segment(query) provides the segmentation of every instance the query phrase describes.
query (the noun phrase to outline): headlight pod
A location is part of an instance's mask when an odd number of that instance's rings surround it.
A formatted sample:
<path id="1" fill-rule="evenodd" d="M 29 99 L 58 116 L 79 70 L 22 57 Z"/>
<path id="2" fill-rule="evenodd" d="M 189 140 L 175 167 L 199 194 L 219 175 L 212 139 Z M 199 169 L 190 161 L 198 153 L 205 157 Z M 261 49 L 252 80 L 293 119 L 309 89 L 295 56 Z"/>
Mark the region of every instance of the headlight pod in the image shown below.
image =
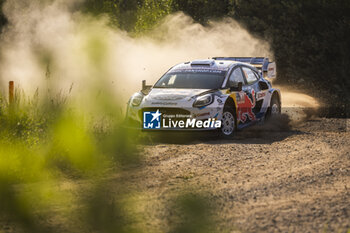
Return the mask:
<path id="1" fill-rule="evenodd" d="M 193 105 L 193 107 L 197 107 L 198 108 L 203 107 L 209 105 L 213 102 L 213 96 L 209 94 L 201 96 L 200 97 L 199 95 Z"/>
<path id="2" fill-rule="evenodd" d="M 140 105 L 142 101 L 144 96 L 139 93 L 137 93 L 133 95 L 131 99 L 131 105 L 135 107 L 139 106 Z"/>

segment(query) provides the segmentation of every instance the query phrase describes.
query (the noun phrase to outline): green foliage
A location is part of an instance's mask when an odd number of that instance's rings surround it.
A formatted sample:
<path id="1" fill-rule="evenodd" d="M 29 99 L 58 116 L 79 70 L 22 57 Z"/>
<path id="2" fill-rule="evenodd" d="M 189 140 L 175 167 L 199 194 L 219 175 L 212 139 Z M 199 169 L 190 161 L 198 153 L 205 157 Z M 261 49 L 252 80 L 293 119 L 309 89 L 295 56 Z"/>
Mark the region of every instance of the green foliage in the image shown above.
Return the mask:
<path id="1" fill-rule="evenodd" d="M 172 0 L 163 0 L 159 1 L 155 0 L 145 0 L 142 6 L 138 8 L 137 19 L 135 26 L 135 31 L 138 32 L 144 32 L 148 30 L 152 29 L 153 26 L 167 15 L 171 13 Z"/>
<path id="2" fill-rule="evenodd" d="M 60 202 L 60 208 L 68 208 L 78 200 L 69 199 L 61 189 L 57 190 L 58 186 L 67 180 L 74 182 L 78 179 L 87 179 L 91 182 L 96 179 L 100 179 L 110 171 L 114 171 L 122 166 L 128 165 L 124 161 L 128 161 L 128 153 L 135 150 L 135 145 L 129 140 L 133 135 L 126 136 L 125 131 L 119 131 L 119 125 L 113 123 L 111 117 L 108 121 L 112 123 L 107 128 L 100 124 L 104 130 L 96 130 L 90 127 L 92 119 L 87 121 L 85 116 L 75 113 L 68 108 L 67 102 L 58 100 L 45 102 L 37 100 L 37 95 L 27 99 L 21 92 L 16 92 L 15 102 L 9 105 L 3 97 L 0 106 L 0 203 L 0 223 L 4 217 L 13 224 L 25 232 L 54 232 L 48 223 L 44 224 L 40 219 L 45 219 L 49 218 L 45 211 L 54 211 L 54 203 Z M 105 147 L 107 141 L 111 142 L 117 136 L 123 139 L 124 144 L 119 143 L 113 146 Z M 135 152 L 131 161 L 137 163 Z M 94 191 L 95 187 L 93 184 L 88 186 Z M 53 99 L 48 95 L 45 99 Z M 22 185 L 17 189 L 15 185 Z M 118 159 L 123 156 L 123 161 Z M 31 187 L 29 192 L 26 187 Z M 101 142 L 102 138 L 107 140 Z"/>
<path id="3" fill-rule="evenodd" d="M 187 14 L 191 16 L 195 20 L 199 22 L 204 24 L 208 22 L 208 20 L 212 19 L 216 19 L 224 17 L 230 12 L 231 6 L 231 0 L 222 0 L 218 1 L 206 0 L 174 0 L 172 4 L 172 11 L 182 11 Z"/>
<path id="4" fill-rule="evenodd" d="M 35 145 L 40 139 L 42 134 L 42 130 L 47 122 L 50 118 L 51 114 L 44 116 L 42 112 L 37 108 L 38 100 L 36 94 L 30 99 L 24 97 L 24 94 L 20 92 L 16 92 L 17 97 L 14 102 L 10 107 L 4 98 L 0 98 L 1 99 L 0 104 L 0 138 L 4 141 L 11 141 L 16 139 L 20 139 L 21 141 L 26 142 L 30 145 Z"/>
<path id="5" fill-rule="evenodd" d="M 48 88 L 29 97 L 18 90 L 15 94 L 15 101 L 10 105 L 4 97 L 0 98 L 0 232 L 8 226 L 17 232 L 143 232 L 137 227 L 140 220 L 135 218 L 133 204 L 129 200 L 135 190 L 127 186 L 136 186 L 143 180 L 134 180 L 131 185 L 128 182 L 133 173 L 142 166 L 142 158 L 137 142 L 139 132 L 131 131 L 123 127 L 123 117 L 119 111 L 120 107 L 106 80 L 106 58 L 108 54 L 108 43 L 97 27 L 85 30 L 84 39 L 81 43 L 82 53 L 76 55 L 86 59 L 89 65 L 86 87 L 90 95 L 84 96 L 88 106 L 84 106 L 76 99 L 66 94 L 56 89 L 54 84 L 58 75 L 55 68 L 56 58 L 51 51 L 38 45 L 35 49 L 36 60 L 42 72 L 46 74 L 44 82 Z M 84 7 L 90 14 L 98 16 L 106 13 L 111 17 L 118 15 L 112 22 L 126 28 L 130 27 L 140 32 L 149 29 L 160 19 L 170 12 L 171 1 L 158 2 L 154 1 L 135 1 L 135 6 L 125 1 L 86 1 Z M 120 9 L 127 9 L 135 15 L 135 24 L 124 24 L 122 18 L 126 13 Z M 179 214 L 186 214 L 190 209 L 184 208 Z M 193 212 L 187 215 L 193 218 Z M 171 226 L 176 229 L 176 222 Z"/>
<path id="6" fill-rule="evenodd" d="M 348 96 L 348 89 L 350 82 L 346 69 L 350 64 L 350 46 L 348 42 L 350 35 L 350 18 L 348 13 L 350 9 L 350 5 L 349 1 L 325 1 L 321 0 L 301 1 L 278 1 L 266 0 L 262 1 L 252 0 L 245 1 L 241 0 L 236 0 L 231 15 L 246 25 L 250 31 L 263 38 L 269 40 L 277 62 L 279 73 L 279 78 L 282 82 L 295 83 L 302 78 L 307 81 L 307 85 L 312 88 L 322 88 L 330 93 L 335 91 L 344 97 Z"/>
<path id="7" fill-rule="evenodd" d="M 113 105 L 103 98 L 91 104 L 99 105 L 99 116 L 103 116 L 103 121 L 91 115 L 78 114 L 79 106 L 71 106 L 68 101 L 57 100 L 51 101 L 39 101 L 36 96 L 28 98 L 17 92 L 15 102 L 10 105 L 3 98 L 0 107 L 1 131 L 0 138 L 0 231 L 4 223 L 10 226 L 17 232 L 116 232 L 144 232 L 138 226 L 140 219 L 136 219 L 133 203 L 128 201 L 135 190 L 129 187 L 128 182 L 133 173 L 142 167 L 142 158 L 137 146 L 137 133 L 121 127 L 122 123 L 121 118 L 111 112 L 110 109 L 118 109 L 118 104 Z M 208 204 L 202 196 L 189 194 L 185 195 L 180 194 L 171 203 L 175 207 L 169 210 L 169 227 L 175 232 L 208 232 L 211 222 L 207 214 L 209 208 Z M 143 180 L 133 181 L 132 185 L 136 185 Z M 174 214 L 172 209 L 179 209 Z M 47 95 L 45 99 L 53 100 Z M 69 189 L 63 187 L 68 185 Z"/>
<path id="8" fill-rule="evenodd" d="M 165 16 L 169 14 L 173 11 L 173 0 L 160 0 L 162 1 L 154 0 L 104 0 L 100 1 L 94 0 L 87 0 L 84 4 L 85 11 L 91 13 L 95 15 L 107 14 L 109 17 L 113 25 L 117 26 L 122 29 L 139 33 L 146 31 L 150 29 Z"/>
<path id="9" fill-rule="evenodd" d="M 84 11 L 93 14 L 94 16 L 98 16 L 102 14 L 107 14 L 109 17 L 111 24 L 115 26 L 119 26 L 119 22 L 117 17 L 119 14 L 118 0 L 104 0 L 100 1 L 92 0 L 86 0 L 84 3 L 83 7 Z"/>
<path id="10" fill-rule="evenodd" d="M 111 23 L 115 26 L 125 30 L 129 31 L 133 29 L 138 17 L 137 12 L 138 14 L 138 10 L 142 5 L 144 0 L 85 0 L 83 7 L 86 12 L 91 13 L 96 16 L 104 14 L 108 15 Z"/>

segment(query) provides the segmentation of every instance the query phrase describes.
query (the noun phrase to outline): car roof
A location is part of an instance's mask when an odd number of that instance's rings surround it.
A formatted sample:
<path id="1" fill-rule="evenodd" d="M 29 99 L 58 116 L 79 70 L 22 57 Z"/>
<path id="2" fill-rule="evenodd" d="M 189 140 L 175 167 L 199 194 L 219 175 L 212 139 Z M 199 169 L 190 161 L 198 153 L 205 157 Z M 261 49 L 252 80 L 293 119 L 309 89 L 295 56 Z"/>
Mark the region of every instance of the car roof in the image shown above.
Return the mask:
<path id="1" fill-rule="evenodd" d="M 208 70 L 214 70 L 227 71 L 232 67 L 240 64 L 248 66 L 254 69 L 256 68 L 247 63 L 244 63 L 236 61 L 222 60 L 206 59 L 204 60 L 193 60 L 195 61 L 181 63 L 173 67 L 168 71 L 187 70 L 196 70 L 196 69 L 200 70 L 204 69 Z"/>

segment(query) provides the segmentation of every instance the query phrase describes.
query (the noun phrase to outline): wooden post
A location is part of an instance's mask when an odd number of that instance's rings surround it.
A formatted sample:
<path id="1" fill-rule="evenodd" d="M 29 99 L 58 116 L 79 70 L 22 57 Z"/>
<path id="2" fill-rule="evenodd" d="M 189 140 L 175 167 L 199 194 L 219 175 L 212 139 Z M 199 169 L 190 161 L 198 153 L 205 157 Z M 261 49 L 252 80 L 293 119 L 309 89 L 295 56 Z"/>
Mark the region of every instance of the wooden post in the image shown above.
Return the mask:
<path id="1" fill-rule="evenodd" d="M 9 84 L 9 104 L 13 104 L 14 100 L 14 81 L 10 81 Z"/>

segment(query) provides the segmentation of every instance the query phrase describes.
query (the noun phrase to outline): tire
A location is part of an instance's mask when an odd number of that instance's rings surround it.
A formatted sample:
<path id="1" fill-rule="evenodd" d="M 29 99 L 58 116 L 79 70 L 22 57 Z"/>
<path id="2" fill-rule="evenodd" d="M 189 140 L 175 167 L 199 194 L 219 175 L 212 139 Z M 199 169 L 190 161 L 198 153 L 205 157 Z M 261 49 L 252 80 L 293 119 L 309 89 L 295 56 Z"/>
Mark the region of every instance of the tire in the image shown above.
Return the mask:
<path id="1" fill-rule="evenodd" d="M 225 107 L 223 113 L 222 119 L 221 134 L 224 137 L 229 138 L 233 136 L 236 130 L 236 126 L 237 118 L 234 109 L 231 107 Z"/>
<path id="2" fill-rule="evenodd" d="M 266 118 L 267 120 L 271 118 L 272 117 L 277 116 L 281 114 L 281 104 L 277 96 L 276 98 L 276 95 L 274 95 L 271 100 L 269 109 L 268 110 L 266 114 Z"/>

